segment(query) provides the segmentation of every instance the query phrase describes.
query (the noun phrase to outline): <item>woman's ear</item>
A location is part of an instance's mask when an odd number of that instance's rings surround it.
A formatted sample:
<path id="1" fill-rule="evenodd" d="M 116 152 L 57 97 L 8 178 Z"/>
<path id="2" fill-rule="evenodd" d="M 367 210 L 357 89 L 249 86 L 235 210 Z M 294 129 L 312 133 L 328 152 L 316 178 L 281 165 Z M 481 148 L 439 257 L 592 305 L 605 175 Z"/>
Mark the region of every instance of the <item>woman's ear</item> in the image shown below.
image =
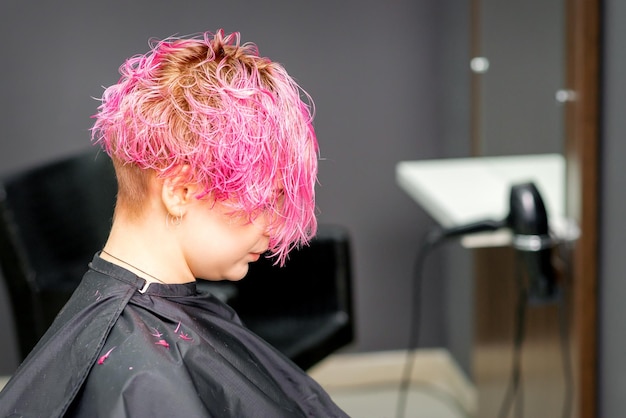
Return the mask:
<path id="1" fill-rule="evenodd" d="M 164 179 L 162 183 L 161 198 L 164 205 L 169 215 L 175 218 L 182 218 L 186 212 L 189 203 L 193 201 L 197 192 L 197 186 L 188 183 L 188 173 L 191 168 L 187 165 L 183 165 L 174 176 L 170 176 Z"/>

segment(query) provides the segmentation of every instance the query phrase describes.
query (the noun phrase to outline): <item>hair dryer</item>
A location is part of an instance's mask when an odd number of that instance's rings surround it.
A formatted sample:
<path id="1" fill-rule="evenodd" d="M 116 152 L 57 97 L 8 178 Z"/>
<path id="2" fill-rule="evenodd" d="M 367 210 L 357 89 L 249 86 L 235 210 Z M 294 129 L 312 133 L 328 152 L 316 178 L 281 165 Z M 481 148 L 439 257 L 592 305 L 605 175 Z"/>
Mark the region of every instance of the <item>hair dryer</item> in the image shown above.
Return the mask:
<path id="1" fill-rule="evenodd" d="M 485 220 L 441 230 L 438 238 L 450 238 L 475 233 L 493 231 L 506 227 L 510 229 L 513 235 L 513 246 L 522 259 L 528 275 L 529 295 L 531 299 L 541 301 L 551 300 L 556 294 L 556 278 L 554 268 L 552 264 L 552 249 L 554 242 L 549 233 L 548 215 L 542 198 L 534 183 L 530 182 L 513 185 L 510 192 L 510 211 L 507 217 L 501 220 Z"/>
<path id="2" fill-rule="evenodd" d="M 530 299 L 543 301 L 552 299 L 556 294 L 556 276 L 552 261 L 552 250 L 554 242 L 549 233 L 548 215 L 543 201 L 534 183 L 525 183 L 512 186 L 510 196 L 510 212 L 507 218 L 507 225 L 513 233 L 513 246 L 522 258 L 528 274 L 528 288 Z"/>

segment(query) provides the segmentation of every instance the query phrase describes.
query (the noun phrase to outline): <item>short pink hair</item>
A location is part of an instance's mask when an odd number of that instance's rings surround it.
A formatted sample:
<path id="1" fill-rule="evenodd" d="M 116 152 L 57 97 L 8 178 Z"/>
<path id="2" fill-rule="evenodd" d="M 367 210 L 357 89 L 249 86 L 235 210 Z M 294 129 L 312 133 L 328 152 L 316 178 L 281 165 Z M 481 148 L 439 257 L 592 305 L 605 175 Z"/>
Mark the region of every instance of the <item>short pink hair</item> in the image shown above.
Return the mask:
<path id="1" fill-rule="evenodd" d="M 184 164 L 190 167 L 186 181 L 200 185 L 202 192 L 196 198 L 210 198 L 228 205 L 236 212 L 245 214 L 252 223 L 259 214 L 269 212 L 271 236 L 270 250 L 282 265 L 290 250 L 297 246 L 307 244 L 316 232 L 315 203 L 315 186 L 317 175 L 318 145 L 312 123 L 314 110 L 311 98 L 288 74 L 283 66 L 259 55 L 256 45 L 250 43 L 240 44 L 240 33 L 226 35 L 220 30 L 215 34 L 207 33 L 188 38 L 171 38 L 151 43 L 151 50 L 146 54 L 129 58 L 120 68 L 121 80 L 104 91 L 92 131 L 92 138 L 114 159 L 117 167 L 130 165 L 143 170 L 153 170 L 161 177 L 174 176 Z"/>

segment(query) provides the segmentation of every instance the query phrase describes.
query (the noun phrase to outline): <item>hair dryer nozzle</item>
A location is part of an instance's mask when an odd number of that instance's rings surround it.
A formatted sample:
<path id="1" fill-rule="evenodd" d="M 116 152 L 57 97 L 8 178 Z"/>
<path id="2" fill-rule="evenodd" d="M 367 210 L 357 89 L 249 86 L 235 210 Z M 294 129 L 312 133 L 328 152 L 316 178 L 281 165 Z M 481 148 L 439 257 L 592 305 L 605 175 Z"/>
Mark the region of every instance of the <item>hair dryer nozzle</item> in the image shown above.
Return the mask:
<path id="1" fill-rule="evenodd" d="M 513 230 L 515 234 L 526 235 L 549 235 L 548 220 L 547 212 L 542 198 L 534 183 L 530 182 L 528 183 L 516 184 L 511 187 L 510 198 L 510 212 L 508 218 L 509 227 Z"/>

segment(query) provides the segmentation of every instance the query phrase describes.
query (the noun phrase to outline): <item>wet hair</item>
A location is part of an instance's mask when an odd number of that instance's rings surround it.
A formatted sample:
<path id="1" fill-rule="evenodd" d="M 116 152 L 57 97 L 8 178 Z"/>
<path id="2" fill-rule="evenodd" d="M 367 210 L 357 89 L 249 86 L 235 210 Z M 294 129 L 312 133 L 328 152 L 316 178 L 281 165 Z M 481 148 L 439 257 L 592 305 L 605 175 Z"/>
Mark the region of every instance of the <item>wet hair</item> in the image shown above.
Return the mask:
<path id="1" fill-rule="evenodd" d="M 213 34 L 208 32 L 188 38 L 171 38 L 151 42 L 151 49 L 147 54 L 130 57 L 120 68 L 121 80 L 104 91 L 92 131 L 92 141 L 101 145 L 114 161 L 118 179 L 118 203 L 139 214 L 147 189 L 147 176 L 173 177 L 181 173 L 180 167 L 187 166 L 185 182 L 198 185 L 201 191 L 196 197 L 226 204 L 237 214 L 245 214 L 251 223 L 261 214 L 269 215 L 270 251 L 282 265 L 291 249 L 307 243 L 316 232 L 315 203 L 314 189 L 317 176 L 318 146 L 312 123 L 314 110 L 311 98 L 288 74 L 282 65 L 260 56 L 254 43 L 241 44 L 239 33 L 226 34 L 221 30 Z"/>

